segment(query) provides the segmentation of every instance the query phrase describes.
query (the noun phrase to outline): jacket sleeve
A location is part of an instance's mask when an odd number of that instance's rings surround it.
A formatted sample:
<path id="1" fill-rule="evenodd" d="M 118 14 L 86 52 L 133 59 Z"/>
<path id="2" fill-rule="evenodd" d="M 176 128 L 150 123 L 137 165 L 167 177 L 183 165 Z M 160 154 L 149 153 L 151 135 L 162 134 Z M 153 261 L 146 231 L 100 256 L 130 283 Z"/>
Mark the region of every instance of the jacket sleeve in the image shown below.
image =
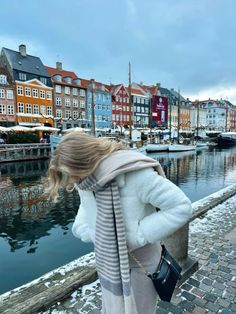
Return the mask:
<path id="1" fill-rule="evenodd" d="M 91 235 L 91 230 L 89 230 L 89 226 L 87 222 L 87 217 L 84 204 L 83 193 L 79 190 L 78 190 L 80 197 L 80 206 L 78 211 L 74 222 L 72 226 L 72 232 L 75 237 L 79 238 L 84 242 L 92 242 Z"/>
<path id="2" fill-rule="evenodd" d="M 142 235 L 139 240 L 140 244 L 147 243 L 152 243 L 168 236 L 173 233 L 188 221 L 192 214 L 192 209 L 191 202 L 187 197 L 177 186 L 167 179 L 157 174 L 157 172 L 149 168 L 140 171 L 136 183 L 136 187 L 137 195 L 144 204 L 148 203 L 160 209 L 160 210 L 144 217 L 139 223 L 138 234 Z"/>

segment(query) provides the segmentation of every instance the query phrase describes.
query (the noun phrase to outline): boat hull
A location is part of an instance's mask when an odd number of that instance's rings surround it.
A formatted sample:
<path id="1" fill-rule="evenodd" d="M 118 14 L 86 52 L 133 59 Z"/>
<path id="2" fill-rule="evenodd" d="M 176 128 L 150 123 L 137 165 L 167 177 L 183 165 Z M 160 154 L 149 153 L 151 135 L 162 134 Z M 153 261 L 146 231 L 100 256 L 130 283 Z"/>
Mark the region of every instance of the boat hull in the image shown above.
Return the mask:
<path id="1" fill-rule="evenodd" d="M 168 151 L 169 146 L 168 144 L 164 145 L 166 144 L 148 144 L 146 147 L 146 151 L 147 153 L 158 152 Z"/>
<path id="2" fill-rule="evenodd" d="M 188 151 L 192 151 L 196 150 L 196 146 L 194 145 L 178 145 L 172 144 L 174 145 L 169 145 L 169 152 L 175 152 Z"/>
<path id="3" fill-rule="evenodd" d="M 236 144 L 236 139 L 228 138 L 223 138 L 219 137 L 217 140 L 218 146 L 224 147 L 228 147 L 235 146 Z"/>

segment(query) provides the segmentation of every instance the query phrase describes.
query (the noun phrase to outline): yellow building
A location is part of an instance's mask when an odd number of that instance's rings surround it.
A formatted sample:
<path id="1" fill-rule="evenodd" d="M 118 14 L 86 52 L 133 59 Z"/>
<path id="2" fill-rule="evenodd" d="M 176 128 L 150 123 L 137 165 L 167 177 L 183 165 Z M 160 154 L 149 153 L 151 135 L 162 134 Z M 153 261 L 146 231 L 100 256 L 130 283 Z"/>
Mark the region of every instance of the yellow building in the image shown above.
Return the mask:
<path id="1" fill-rule="evenodd" d="M 27 81 L 15 81 L 16 91 L 16 120 L 17 124 L 25 126 L 37 126 L 42 125 L 53 126 L 53 88 L 48 86 L 44 84 L 40 81 L 36 79 L 32 79 Z"/>

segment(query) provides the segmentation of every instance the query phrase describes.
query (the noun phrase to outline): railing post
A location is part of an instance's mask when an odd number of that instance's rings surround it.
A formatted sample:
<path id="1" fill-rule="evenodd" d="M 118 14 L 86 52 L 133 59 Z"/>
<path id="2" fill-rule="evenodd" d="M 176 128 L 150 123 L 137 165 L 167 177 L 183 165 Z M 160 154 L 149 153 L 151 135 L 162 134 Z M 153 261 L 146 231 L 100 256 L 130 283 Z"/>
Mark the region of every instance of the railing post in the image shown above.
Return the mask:
<path id="1" fill-rule="evenodd" d="M 178 230 L 173 234 L 165 239 L 163 241 L 167 249 L 179 263 L 182 268 L 182 274 L 181 278 L 180 283 L 184 281 L 194 273 L 198 268 L 198 261 L 193 260 L 193 259 L 188 256 L 188 252 L 189 232 L 189 223 L 186 223 L 185 225 Z"/>

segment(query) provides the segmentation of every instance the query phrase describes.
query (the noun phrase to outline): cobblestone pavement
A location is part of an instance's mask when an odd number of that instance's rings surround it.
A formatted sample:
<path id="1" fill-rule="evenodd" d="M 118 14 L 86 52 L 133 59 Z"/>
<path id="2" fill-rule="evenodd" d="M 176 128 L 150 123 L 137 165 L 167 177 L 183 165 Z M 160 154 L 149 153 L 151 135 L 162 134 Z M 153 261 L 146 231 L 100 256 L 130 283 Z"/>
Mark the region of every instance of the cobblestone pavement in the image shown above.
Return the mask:
<path id="1" fill-rule="evenodd" d="M 192 314 L 219 313 L 225 314 L 232 313 L 236 313 L 236 195 L 223 203 L 210 210 L 204 215 L 190 223 L 189 256 L 199 261 L 199 270 L 196 272 L 176 290 L 171 304 L 161 301 L 157 304 L 157 314 L 163 314 L 194 313 Z M 59 303 L 43 314 L 60 314 L 65 313 L 96 314 L 100 313 L 101 303 L 101 294 L 99 282 L 97 281 L 76 291 L 71 296 L 71 298 L 62 303 Z"/>

